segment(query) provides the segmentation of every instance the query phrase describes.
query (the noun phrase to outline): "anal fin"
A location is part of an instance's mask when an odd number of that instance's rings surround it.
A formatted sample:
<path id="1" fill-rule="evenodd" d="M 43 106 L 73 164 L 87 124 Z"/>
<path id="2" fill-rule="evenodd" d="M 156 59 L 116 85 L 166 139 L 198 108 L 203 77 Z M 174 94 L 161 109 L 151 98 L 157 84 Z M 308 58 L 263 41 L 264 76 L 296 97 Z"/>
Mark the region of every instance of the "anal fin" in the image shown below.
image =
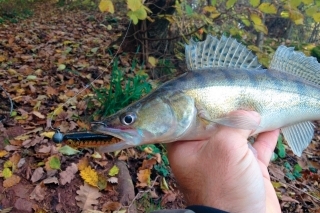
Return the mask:
<path id="1" fill-rule="evenodd" d="M 302 122 L 297 124 L 282 128 L 281 129 L 282 132 L 289 145 L 294 153 L 295 154 L 300 157 L 303 151 L 310 143 L 314 135 L 314 126 L 312 122 L 308 121 L 304 122 Z"/>

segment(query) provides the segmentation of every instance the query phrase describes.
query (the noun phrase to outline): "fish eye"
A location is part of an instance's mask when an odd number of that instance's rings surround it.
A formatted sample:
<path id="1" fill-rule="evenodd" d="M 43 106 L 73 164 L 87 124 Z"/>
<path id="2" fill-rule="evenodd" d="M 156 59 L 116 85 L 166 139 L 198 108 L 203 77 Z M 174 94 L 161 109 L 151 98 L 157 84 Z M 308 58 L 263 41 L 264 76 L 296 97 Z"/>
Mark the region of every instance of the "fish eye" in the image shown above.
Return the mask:
<path id="1" fill-rule="evenodd" d="M 130 125 L 134 123 L 136 119 L 136 114 L 131 112 L 129 113 L 125 113 L 125 114 L 121 116 L 120 121 L 121 119 L 122 124 L 126 125 Z"/>

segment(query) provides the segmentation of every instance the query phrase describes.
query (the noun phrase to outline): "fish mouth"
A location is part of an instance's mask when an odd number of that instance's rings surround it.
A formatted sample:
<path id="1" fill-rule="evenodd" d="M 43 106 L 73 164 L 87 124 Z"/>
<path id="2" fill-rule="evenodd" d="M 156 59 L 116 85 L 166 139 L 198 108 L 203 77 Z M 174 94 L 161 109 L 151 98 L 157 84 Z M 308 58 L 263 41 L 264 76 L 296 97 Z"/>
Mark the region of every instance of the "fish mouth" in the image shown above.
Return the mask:
<path id="1" fill-rule="evenodd" d="M 102 146 L 98 148 L 98 151 L 105 153 L 106 152 L 111 152 L 136 146 L 141 144 L 142 138 L 141 134 L 135 129 L 120 129 L 108 127 L 105 125 L 100 123 L 95 125 L 91 128 L 93 132 L 100 134 L 109 135 L 119 139 L 119 141 L 114 144 L 106 145 L 107 146 Z"/>

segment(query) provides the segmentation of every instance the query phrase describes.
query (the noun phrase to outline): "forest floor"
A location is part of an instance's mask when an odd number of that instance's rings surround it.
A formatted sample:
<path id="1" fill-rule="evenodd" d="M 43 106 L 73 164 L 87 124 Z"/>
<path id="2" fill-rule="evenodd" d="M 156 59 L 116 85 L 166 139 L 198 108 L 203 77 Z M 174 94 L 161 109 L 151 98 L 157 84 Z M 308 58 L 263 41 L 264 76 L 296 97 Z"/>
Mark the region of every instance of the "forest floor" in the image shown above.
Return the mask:
<path id="1" fill-rule="evenodd" d="M 88 113 L 86 100 L 94 94 L 92 87 L 85 87 L 102 73 L 101 77 L 92 84 L 96 87 L 107 85 L 110 81 L 110 69 L 109 64 L 113 58 L 107 48 L 120 37 L 126 29 L 127 21 L 125 17 L 119 17 L 117 22 L 106 22 L 101 13 L 70 10 L 50 4 L 38 4 L 33 16 L 18 23 L 8 23 L 0 25 L 0 168 L 0 212 L 38 213 L 51 212 L 80 212 L 85 209 L 92 209 L 85 212 L 127 212 L 149 212 L 153 210 L 167 208 L 183 208 L 185 204 L 183 197 L 177 188 L 177 184 L 166 161 L 165 152 L 155 146 L 138 149 L 133 148 L 112 154 L 100 155 L 87 147 L 78 151 L 60 149 L 61 145 L 53 142 L 50 138 L 52 134 L 51 123 L 63 132 L 74 132 L 88 128 Z M 312 143 L 299 159 L 287 148 L 285 158 L 278 159 L 270 165 L 269 170 L 282 207 L 283 212 L 320 212 L 320 190 L 319 186 L 320 178 L 320 130 L 318 124 L 316 134 Z M 119 64 L 126 71 L 132 62 L 132 55 L 124 54 L 119 50 Z M 10 111 L 10 103 L 4 90 L 9 94 L 14 104 L 14 117 L 8 117 L 4 111 Z M 54 122 L 50 121 L 55 110 Z"/>

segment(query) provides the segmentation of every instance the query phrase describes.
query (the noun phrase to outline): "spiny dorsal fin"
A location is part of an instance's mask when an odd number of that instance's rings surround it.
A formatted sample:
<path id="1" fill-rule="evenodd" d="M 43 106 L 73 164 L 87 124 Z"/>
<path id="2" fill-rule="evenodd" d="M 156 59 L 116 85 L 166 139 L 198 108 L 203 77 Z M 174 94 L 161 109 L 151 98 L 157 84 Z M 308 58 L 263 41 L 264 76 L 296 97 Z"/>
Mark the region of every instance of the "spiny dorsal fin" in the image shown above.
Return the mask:
<path id="1" fill-rule="evenodd" d="M 261 67 L 256 56 L 249 51 L 245 46 L 238 42 L 234 39 L 222 36 L 220 40 L 210 35 L 204 41 L 200 42 L 196 42 L 191 39 L 189 45 L 186 45 L 185 50 L 186 60 L 188 68 L 189 69 L 194 71 L 205 68 L 220 67 L 240 68 L 249 69 L 257 69 Z"/>
<path id="2" fill-rule="evenodd" d="M 320 65 L 314 57 L 308 57 L 303 54 L 304 53 L 294 51 L 294 47 L 279 46 L 274 55 L 270 65 L 270 69 L 274 69 L 280 71 L 289 73 L 302 78 L 306 80 L 314 83 L 318 85 L 320 85 Z"/>

